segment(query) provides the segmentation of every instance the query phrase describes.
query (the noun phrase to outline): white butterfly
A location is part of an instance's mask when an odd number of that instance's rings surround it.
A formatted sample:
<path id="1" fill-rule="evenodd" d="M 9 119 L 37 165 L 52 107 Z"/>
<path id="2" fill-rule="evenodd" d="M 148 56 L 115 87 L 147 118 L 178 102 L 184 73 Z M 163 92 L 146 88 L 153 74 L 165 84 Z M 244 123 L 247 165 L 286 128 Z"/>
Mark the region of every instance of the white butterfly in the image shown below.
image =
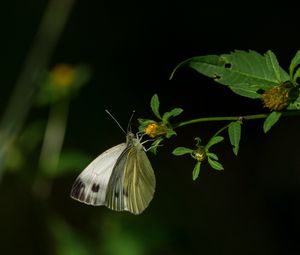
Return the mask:
<path id="1" fill-rule="evenodd" d="M 140 214 L 149 204 L 153 197 L 155 189 L 155 177 L 153 169 L 142 144 L 139 137 L 135 137 L 131 132 L 127 132 L 127 143 L 122 143 L 107 150 L 100 155 L 85 168 L 75 181 L 71 190 L 71 198 L 87 204 L 96 206 L 100 205 L 104 205 L 111 209 L 118 211 L 128 211 L 134 214 Z"/>

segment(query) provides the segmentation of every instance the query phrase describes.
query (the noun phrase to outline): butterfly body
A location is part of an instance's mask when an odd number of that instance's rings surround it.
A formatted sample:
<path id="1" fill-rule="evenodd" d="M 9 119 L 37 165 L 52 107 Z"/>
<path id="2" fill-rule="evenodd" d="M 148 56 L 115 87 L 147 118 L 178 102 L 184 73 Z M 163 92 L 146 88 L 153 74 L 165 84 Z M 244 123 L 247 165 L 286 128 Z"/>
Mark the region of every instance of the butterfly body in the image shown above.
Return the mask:
<path id="1" fill-rule="evenodd" d="M 153 197 L 155 189 L 155 176 L 150 162 L 139 139 L 129 132 L 127 135 L 127 139 L 126 143 L 122 143 L 111 148 L 101 154 L 84 169 L 82 173 L 78 176 L 73 185 L 71 192 L 71 197 L 81 202 L 95 206 L 104 205 L 111 209 L 118 211 L 128 211 L 134 214 L 140 214 L 149 204 Z"/>

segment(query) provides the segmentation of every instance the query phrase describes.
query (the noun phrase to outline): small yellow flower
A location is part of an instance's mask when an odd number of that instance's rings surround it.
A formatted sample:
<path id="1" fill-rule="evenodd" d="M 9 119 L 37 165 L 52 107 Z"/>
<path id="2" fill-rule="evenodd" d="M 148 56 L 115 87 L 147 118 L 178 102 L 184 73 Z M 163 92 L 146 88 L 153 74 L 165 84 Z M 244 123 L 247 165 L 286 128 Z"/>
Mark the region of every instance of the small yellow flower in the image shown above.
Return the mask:
<path id="1" fill-rule="evenodd" d="M 199 161 L 204 161 L 206 158 L 206 153 L 204 147 L 200 146 L 202 147 L 200 147 L 194 151 L 193 150 L 193 155 L 196 160 Z"/>
<path id="2" fill-rule="evenodd" d="M 146 126 L 144 130 L 145 133 L 152 138 L 156 137 L 160 135 L 166 134 L 167 130 L 167 127 L 163 124 L 155 122 L 152 122 Z"/>
<path id="3" fill-rule="evenodd" d="M 282 84 L 265 91 L 262 95 L 262 99 L 264 107 L 268 108 L 271 110 L 279 111 L 285 109 L 289 104 L 291 100 L 290 95 L 292 89 L 291 85 L 287 84 Z"/>
<path id="4" fill-rule="evenodd" d="M 67 64 L 58 64 L 51 70 L 49 75 L 51 80 L 54 85 L 61 87 L 65 87 L 70 86 L 73 82 L 75 78 L 75 71 L 73 67 Z"/>

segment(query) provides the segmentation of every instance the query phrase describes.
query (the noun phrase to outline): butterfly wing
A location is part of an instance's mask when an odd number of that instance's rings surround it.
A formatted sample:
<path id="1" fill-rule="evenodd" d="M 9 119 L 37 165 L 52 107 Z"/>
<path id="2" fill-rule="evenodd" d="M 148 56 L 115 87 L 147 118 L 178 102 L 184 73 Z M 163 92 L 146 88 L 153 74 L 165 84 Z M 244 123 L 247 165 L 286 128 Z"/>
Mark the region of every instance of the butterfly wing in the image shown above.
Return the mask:
<path id="1" fill-rule="evenodd" d="M 130 149 L 131 148 L 127 146 L 127 148 L 122 152 L 115 165 L 110 178 L 108 185 L 106 197 L 106 203 L 105 203 L 107 207 L 113 210 L 120 211 L 126 210 L 124 202 L 124 189 L 123 185 L 124 181 L 124 171 L 127 159 L 128 159 L 128 153 Z"/>
<path id="2" fill-rule="evenodd" d="M 117 211 L 125 210 L 135 214 L 140 214 L 149 204 L 153 197 L 155 189 L 155 176 L 150 162 L 141 144 L 138 139 L 132 138 L 127 147 L 121 155 L 113 170 L 111 178 L 109 182 L 106 198 L 106 206 Z"/>
<path id="3" fill-rule="evenodd" d="M 113 147 L 99 155 L 96 159 L 89 164 L 77 178 L 74 183 L 70 194 L 72 198 L 81 202 L 92 205 L 105 205 L 105 200 L 107 188 L 108 183 L 114 167 L 118 159 L 127 146 L 125 143 L 122 143 Z"/>

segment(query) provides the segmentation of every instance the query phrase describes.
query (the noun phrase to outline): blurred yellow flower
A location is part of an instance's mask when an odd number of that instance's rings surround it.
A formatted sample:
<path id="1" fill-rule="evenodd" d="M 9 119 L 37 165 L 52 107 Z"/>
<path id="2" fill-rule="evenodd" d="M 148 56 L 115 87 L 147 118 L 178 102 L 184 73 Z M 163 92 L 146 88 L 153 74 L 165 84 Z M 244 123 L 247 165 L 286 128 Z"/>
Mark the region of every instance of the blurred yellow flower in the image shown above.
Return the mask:
<path id="1" fill-rule="evenodd" d="M 49 76 L 52 83 L 57 86 L 65 87 L 69 86 L 74 82 L 75 78 L 75 69 L 71 66 L 67 64 L 59 64 L 55 66 L 54 67 L 51 71 L 50 70 Z"/>

